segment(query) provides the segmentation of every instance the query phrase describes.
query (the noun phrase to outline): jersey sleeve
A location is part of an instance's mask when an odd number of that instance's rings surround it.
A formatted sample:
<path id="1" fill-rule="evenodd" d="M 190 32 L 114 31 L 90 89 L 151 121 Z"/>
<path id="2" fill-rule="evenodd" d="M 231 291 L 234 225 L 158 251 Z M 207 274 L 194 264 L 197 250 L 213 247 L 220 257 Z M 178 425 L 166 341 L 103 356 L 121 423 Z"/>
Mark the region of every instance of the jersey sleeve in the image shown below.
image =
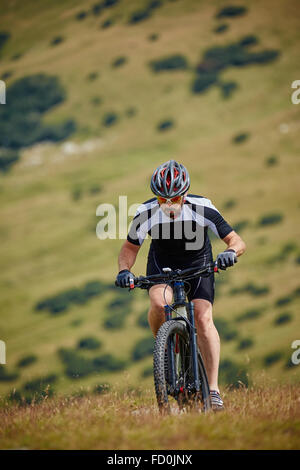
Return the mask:
<path id="1" fill-rule="evenodd" d="M 213 204 L 208 199 L 208 204 L 204 208 L 204 217 L 206 225 L 213 231 L 216 236 L 222 239 L 226 237 L 233 229 L 223 217 Z"/>
<path id="2" fill-rule="evenodd" d="M 147 219 L 148 217 L 147 210 L 143 210 L 143 206 L 140 206 L 137 211 L 133 219 L 127 236 L 127 240 L 131 243 L 138 246 L 141 246 L 145 239 L 147 235 L 147 226 L 148 228 Z"/>

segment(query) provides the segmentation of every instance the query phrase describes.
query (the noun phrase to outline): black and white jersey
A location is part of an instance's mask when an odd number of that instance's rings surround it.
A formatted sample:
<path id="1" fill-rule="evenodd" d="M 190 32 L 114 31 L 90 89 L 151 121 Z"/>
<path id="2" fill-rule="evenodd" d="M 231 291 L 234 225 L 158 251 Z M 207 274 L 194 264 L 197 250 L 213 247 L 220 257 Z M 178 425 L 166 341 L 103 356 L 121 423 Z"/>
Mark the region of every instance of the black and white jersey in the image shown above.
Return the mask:
<path id="1" fill-rule="evenodd" d="M 171 260 L 176 257 L 177 267 L 190 265 L 201 260 L 208 261 L 212 259 L 211 246 L 208 234 L 208 228 L 212 229 L 216 236 L 222 239 L 228 235 L 233 229 L 225 220 L 210 200 L 204 197 L 191 194 L 188 194 L 183 205 L 180 215 L 176 218 L 172 219 L 163 212 L 156 198 L 152 198 L 139 206 L 131 225 L 127 238 L 128 241 L 136 245 L 141 245 L 148 235 L 152 238 L 151 246 L 150 250 L 154 251 L 157 258 L 162 262 L 168 262 L 171 268 Z"/>

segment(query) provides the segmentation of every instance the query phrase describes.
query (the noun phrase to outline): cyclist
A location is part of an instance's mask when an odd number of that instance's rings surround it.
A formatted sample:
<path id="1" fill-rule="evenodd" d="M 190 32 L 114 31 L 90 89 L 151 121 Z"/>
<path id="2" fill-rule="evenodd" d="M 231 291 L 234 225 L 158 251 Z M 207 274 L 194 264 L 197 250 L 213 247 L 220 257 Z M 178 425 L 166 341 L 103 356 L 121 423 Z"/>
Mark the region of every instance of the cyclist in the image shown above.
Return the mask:
<path id="1" fill-rule="evenodd" d="M 205 197 L 188 193 L 190 182 L 188 170 L 182 165 L 172 159 L 156 168 L 152 175 L 150 188 L 156 196 L 140 205 L 134 218 L 126 240 L 121 249 L 118 260 L 119 266 L 119 272 L 115 282 L 121 287 L 129 287 L 129 281 L 133 276 L 131 269 L 135 262 L 137 254 L 146 236 L 150 235 L 152 239 L 148 255 L 147 270 L 147 275 L 162 273 L 164 267 L 184 269 L 189 267 L 205 265 L 213 260 L 211 245 L 208 235 L 208 227 L 220 238 L 224 241 L 227 246 L 225 250 L 217 255 L 218 268 L 223 269 L 232 266 L 237 262 L 237 257 L 243 254 L 246 247 L 244 242 L 241 238 L 224 219 L 210 200 Z M 197 328 L 198 345 L 202 355 L 207 373 L 213 409 L 222 409 L 224 405 L 220 393 L 218 385 L 218 374 L 220 354 L 220 338 L 213 322 L 212 311 L 214 299 L 214 272 L 207 277 L 190 280 L 190 289 L 188 293 L 188 299 L 193 301 L 195 309 L 195 320 Z M 148 290 L 150 302 L 148 321 L 155 337 L 165 318 L 164 311 L 164 289 L 166 301 L 172 303 L 172 288 L 161 283 L 157 283 Z"/>

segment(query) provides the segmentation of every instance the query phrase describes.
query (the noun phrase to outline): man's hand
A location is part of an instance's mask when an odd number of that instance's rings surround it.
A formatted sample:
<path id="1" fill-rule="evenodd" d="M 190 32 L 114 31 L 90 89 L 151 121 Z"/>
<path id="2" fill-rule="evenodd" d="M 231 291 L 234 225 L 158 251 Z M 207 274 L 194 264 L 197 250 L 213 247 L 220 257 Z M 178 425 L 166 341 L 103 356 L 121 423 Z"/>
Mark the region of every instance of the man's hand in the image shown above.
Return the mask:
<path id="1" fill-rule="evenodd" d="M 235 265 L 233 264 L 237 262 L 237 256 L 235 250 L 232 249 L 228 249 L 223 252 L 219 254 L 218 253 L 217 260 L 218 268 L 223 269 L 221 270 L 226 270 L 226 268 Z"/>
<path id="2" fill-rule="evenodd" d="M 119 287 L 125 288 L 130 286 L 130 279 L 133 279 L 134 277 L 134 276 L 129 270 L 125 269 L 119 272 L 116 279 L 116 285 Z"/>

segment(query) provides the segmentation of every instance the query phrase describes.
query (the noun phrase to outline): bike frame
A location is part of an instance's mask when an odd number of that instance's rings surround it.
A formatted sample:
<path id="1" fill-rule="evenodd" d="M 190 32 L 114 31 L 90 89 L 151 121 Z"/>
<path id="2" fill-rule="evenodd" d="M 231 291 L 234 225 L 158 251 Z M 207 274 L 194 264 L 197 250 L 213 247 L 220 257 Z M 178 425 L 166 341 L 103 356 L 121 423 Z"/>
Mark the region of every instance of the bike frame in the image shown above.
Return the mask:
<path id="1" fill-rule="evenodd" d="M 194 381 L 193 386 L 196 392 L 200 392 L 200 384 L 197 354 L 197 332 L 195 327 L 194 306 L 193 302 L 186 302 L 186 293 L 184 287 L 184 281 L 179 280 L 172 283 L 174 302 L 172 305 L 164 305 L 165 313 L 165 321 L 175 320 L 180 321 L 185 321 L 189 334 L 192 362 Z M 176 378 L 174 358 L 174 344 L 169 338 L 168 345 L 168 352 L 170 367 L 169 373 L 172 381 L 172 388 L 176 394 Z M 172 319 L 172 312 L 179 307 L 185 307 L 187 312 L 187 318 L 179 315 Z"/>

